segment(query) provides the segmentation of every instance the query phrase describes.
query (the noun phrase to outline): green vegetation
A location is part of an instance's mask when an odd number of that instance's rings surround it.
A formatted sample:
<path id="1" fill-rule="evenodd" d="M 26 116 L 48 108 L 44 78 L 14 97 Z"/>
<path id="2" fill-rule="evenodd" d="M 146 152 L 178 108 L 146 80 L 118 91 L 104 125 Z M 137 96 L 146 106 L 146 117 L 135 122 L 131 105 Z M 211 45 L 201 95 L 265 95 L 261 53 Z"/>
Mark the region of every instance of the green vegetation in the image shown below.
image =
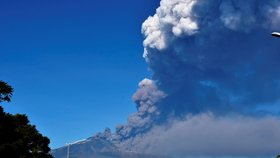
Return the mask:
<path id="1" fill-rule="evenodd" d="M 11 101 L 12 94 L 13 92 L 13 88 L 9 85 L 6 83 L 2 81 L 0 81 L 0 102 L 6 101 L 9 102 Z"/>
<path id="2" fill-rule="evenodd" d="M 27 116 L 23 114 L 18 114 L 14 115 L 4 112 L 3 106 L 0 106 L 0 157 L 3 158 L 7 157 L 12 158 L 51 158 L 49 145 L 50 141 L 48 138 L 39 133 L 35 126 L 30 124 Z M 10 85 L 0 80 L 0 103 L 5 101 L 10 102 L 12 97 L 13 89 Z"/>

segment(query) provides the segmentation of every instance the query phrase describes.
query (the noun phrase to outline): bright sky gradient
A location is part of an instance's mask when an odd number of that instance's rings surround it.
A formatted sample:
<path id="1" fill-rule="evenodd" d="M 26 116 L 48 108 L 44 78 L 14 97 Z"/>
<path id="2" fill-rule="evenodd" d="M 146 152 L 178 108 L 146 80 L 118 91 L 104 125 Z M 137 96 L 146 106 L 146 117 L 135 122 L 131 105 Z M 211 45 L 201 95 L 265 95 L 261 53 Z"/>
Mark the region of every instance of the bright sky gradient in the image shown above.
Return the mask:
<path id="1" fill-rule="evenodd" d="M 143 48 L 142 43 L 141 24 L 149 15 L 153 15 L 159 4 L 159 0 L 123 0 L 119 1 L 111 0 L 104 1 L 100 0 L 50 0 L 46 1 L 40 0 L 18 1 L 0 1 L 0 64 L 1 68 L 0 79 L 12 85 L 15 91 L 12 103 L 3 105 L 6 111 L 12 113 L 23 113 L 28 115 L 31 123 L 36 125 L 39 131 L 51 139 L 51 147 L 56 148 L 73 141 L 91 136 L 107 127 L 114 128 L 117 123 L 125 123 L 128 115 L 135 111 L 135 107 L 130 98 L 137 88 L 137 83 L 145 77 L 150 77 L 146 64 L 142 58 Z"/>

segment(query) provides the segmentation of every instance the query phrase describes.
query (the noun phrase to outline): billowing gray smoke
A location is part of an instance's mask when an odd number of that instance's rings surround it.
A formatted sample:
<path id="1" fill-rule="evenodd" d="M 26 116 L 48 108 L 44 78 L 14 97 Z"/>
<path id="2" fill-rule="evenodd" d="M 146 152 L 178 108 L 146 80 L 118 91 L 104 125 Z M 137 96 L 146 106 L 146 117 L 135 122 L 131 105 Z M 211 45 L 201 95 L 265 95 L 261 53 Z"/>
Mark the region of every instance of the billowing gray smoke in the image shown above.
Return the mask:
<path id="1" fill-rule="evenodd" d="M 280 0 L 162 0 L 160 6 L 157 10 L 155 15 L 150 17 L 143 23 L 142 30 L 145 38 L 144 43 L 144 57 L 153 75 L 151 80 L 145 79 L 139 83 L 139 90 L 132 96 L 137 106 L 137 112 L 129 116 L 127 124 L 116 128 L 116 133 L 104 134 L 104 139 L 113 143 L 120 150 L 170 155 L 176 157 L 212 157 L 229 156 L 268 157 L 280 153 L 280 120 L 279 116 L 280 86 L 280 40 L 270 36 L 271 31 L 280 30 Z"/>
<path id="2" fill-rule="evenodd" d="M 128 121 L 127 125 L 123 126 L 117 126 L 116 131 L 117 136 L 122 140 L 128 138 L 133 137 L 140 133 L 142 133 L 149 130 L 153 124 L 153 123 L 157 123 L 155 118 L 160 117 L 160 112 L 158 108 L 156 106 L 158 102 L 166 96 L 166 94 L 158 89 L 155 82 L 151 80 L 147 79 L 145 79 L 139 83 L 139 89 L 133 96 L 133 100 L 137 105 L 137 113 L 132 114 L 128 119 Z"/>
<path id="3" fill-rule="evenodd" d="M 155 153 L 161 153 L 183 156 L 269 156 L 280 152 L 280 121 L 279 117 L 280 81 L 280 40 L 272 38 L 269 34 L 276 29 L 280 29 L 280 0 L 162 0 L 160 6 L 157 10 L 155 15 L 150 17 L 143 23 L 142 30 L 145 37 L 144 44 L 144 56 L 153 74 L 152 80 L 145 79 L 139 85 L 139 89 L 132 98 L 137 104 L 137 112 L 129 117 L 127 125 L 118 127 L 116 134 L 121 140 L 118 144 L 127 150 Z"/>
<path id="4" fill-rule="evenodd" d="M 279 99 L 280 86 L 279 82 L 280 78 L 280 48 L 279 40 L 273 39 L 268 35 L 276 28 L 280 29 L 280 1 L 275 0 L 177 0 L 162 0 L 161 6 L 153 17 L 149 17 L 143 24 L 143 32 L 146 38 L 144 42 L 145 50 L 144 56 L 154 74 L 153 79 L 158 81 L 160 89 L 167 93 L 162 110 L 169 114 L 171 110 L 176 114 L 185 114 L 186 112 L 197 113 L 210 110 L 216 113 L 222 113 L 236 111 L 250 112 L 255 110 L 259 105 L 271 105 Z"/>

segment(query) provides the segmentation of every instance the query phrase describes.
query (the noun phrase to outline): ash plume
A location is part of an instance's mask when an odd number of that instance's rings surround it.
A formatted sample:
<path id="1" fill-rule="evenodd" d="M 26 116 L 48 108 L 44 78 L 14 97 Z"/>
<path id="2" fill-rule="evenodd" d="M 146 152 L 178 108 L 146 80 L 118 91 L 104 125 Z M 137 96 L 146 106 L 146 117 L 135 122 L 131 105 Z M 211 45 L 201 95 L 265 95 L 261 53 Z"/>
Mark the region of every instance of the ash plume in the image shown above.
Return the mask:
<path id="1" fill-rule="evenodd" d="M 127 124 L 117 126 L 115 134 L 106 129 L 101 138 L 119 150 L 132 152 L 152 154 L 162 154 L 178 158 L 195 157 L 272 157 L 280 153 L 280 52 L 280 40 L 270 36 L 270 32 L 280 30 L 280 0 L 161 0 L 160 5 L 153 16 L 148 17 L 142 26 L 142 32 L 144 36 L 144 57 L 152 74 L 152 79 L 145 79 L 139 83 L 139 88 L 132 98 L 136 105 L 137 111 L 128 118 Z"/>
<path id="2" fill-rule="evenodd" d="M 280 27 L 279 19 L 280 15 L 280 2 L 275 0 L 250 0 L 246 1 L 240 0 L 162 0 L 161 5 L 154 16 L 150 17 L 144 22 L 142 30 L 146 38 L 144 41 L 145 51 L 144 56 L 153 74 L 153 80 L 156 80 L 160 85 L 160 89 L 169 95 L 163 103 L 163 110 L 168 112 L 172 111 L 180 114 L 190 112 L 198 113 L 209 110 L 218 113 L 223 113 L 235 111 L 240 112 L 249 112 L 253 111 L 260 105 L 270 106 L 279 99 L 279 89 L 280 70 L 279 41 L 269 37 L 269 35 L 276 26 Z"/>
<path id="3" fill-rule="evenodd" d="M 141 87 L 133 97 L 137 104 L 138 111 L 130 117 L 128 124 L 122 130 L 129 129 L 135 125 L 139 126 L 141 131 L 135 129 L 132 135 L 121 141 L 121 146 L 128 150 L 155 153 L 164 153 L 168 155 L 195 156 L 258 156 L 265 157 L 277 154 L 280 149 L 280 122 L 279 118 L 280 70 L 280 45 L 278 40 L 268 36 L 271 32 L 280 27 L 280 1 L 274 0 L 184 0 L 162 0 L 156 14 L 148 18 L 142 25 L 142 31 L 144 35 L 144 57 L 153 75 L 152 78 L 153 86 L 157 93 L 151 93 L 145 97 L 140 96 L 148 92 L 141 93 Z M 155 109 L 153 115 L 149 114 L 149 108 Z M 151 104 L 146 105 L 147 97 Z M 138 108 L 141 104 L 144 108 Z"/>

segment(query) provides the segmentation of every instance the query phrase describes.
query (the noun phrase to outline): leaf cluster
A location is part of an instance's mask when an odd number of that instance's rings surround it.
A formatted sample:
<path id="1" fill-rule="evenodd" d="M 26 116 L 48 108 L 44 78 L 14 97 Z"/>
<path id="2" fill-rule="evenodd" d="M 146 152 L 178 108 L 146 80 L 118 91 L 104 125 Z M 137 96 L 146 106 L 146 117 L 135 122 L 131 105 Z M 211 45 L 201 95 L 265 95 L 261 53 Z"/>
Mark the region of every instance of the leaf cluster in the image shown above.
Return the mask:
<path id="1" fill-rule="evenodd" d="M 13 92 L 13 88 L 11 86 L 4 82 L 0 80 L 0 102 L 6 101 L 9 102 L 11 101 L 12 94 Z"/>

